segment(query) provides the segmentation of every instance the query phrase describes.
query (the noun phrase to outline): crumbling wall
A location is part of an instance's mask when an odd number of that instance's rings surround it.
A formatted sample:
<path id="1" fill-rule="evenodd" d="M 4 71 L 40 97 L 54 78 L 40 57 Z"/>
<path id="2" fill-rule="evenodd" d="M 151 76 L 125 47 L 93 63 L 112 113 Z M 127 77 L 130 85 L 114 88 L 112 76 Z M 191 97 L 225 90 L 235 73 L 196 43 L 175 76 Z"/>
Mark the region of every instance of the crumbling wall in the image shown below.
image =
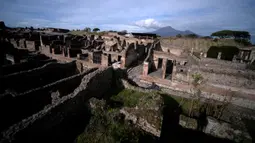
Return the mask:
<path id="1" fill-rule="evenodd" d="M 26 41 L 26 46 L 28 50 L 30 50 L 34 51 L 36 47 L 34 46 L 36 46 L 34 41 Z"/>
<path id="2" fill-rule="evenodd" d="M 200 72 L 206 82 L 220 85 L 236 87 L 241 88 L 254 89 L 255 85 L 255 80 L 253 79 L 248 79 L 243 77 L 239 77 L 231 75 L 223 74 L 212 73 L 200 71 Z"/>
<path id="3" fill-rule="evenodd" d="M 137 57 L 137 52 L 133 49 L 135 48 L 131 48 L 127 51 L 126 58 L 126 63 L 125 67 L 129 67 L 133 62 L 137 60 L 138 56 Z"/>
<path id="4" fill-rule="evenodd" d="M 63 78 L 73 75 L 77 73 L 76 65 L 74 61 L 70 63 L 65 64 L 57 63 L 49 63 L 45 65 L 42 67 L 30 70 L 12 74 L 4 76 L 0 78 L 2 84 L 1 87 L 0 93 L 2 93 L 6 90 L 9 90 L 14 93 L 21 93 L 33 88 L 39 87 L 50 83 Z"/>
<path id="5" fill-rule="evenodd" d="M 2 66 L 2 75 L 6 75 L 18 72 L 25 71 L 30 69 L 37 68 L 46 64 L 49 63 L 57 62 L 57 60 L 56 60 L 48 59 L 50 60 L 36 61 L 32 61 L 20 63 L 12 65 L 10 65 Z"/>
<path id="6" fill-rule="evenodd" d="M 191 74 L 193 74 L 197 72 L 201 74 L 206 82 L 214 84 L 229 86 L 241 88 L 245 88 L 252 89 L 255 87 L 255 74 L 254 72 L 249 70 L 245 70 L 246 65 L 244 64 L 239 63 L 235 63 L 227 61 L 218 60 L 206 58 L 207 59 L 203 59 L 199 66 L 195 65 L 192 65 L 191 72 Z M 191 76 L 189 77 L 192 78 Z"/>
<path id="7" fill-rule="evenodd" d="M 136 50 L 138 54 L 138 58 L 145 57 L 146 56 L 145 53 L 145 48 L 149 48 L 150 46 L 150 44 L 145 45 L 147 46 L 141 45 L 137 45 L 136 49 L 137 48 Z"/>
<path id="8" fill-rule="evenodd" d="M 240 63 L 236 63 L 229 61 L 221 60 L 210 58 L 201 58 L 200 64 L 203 66 L 205 66 L 207 64 L 208 66 L 212 66 L 224 68 L 230 68 L 234 69 L 245 70 L 246 68 L 246 64 Z"/>
<path id="9" fill-rule="evenodd" d="M 162 47 L 165 47 L 182 48 L 190 50 L 193 48 L 194 51 L 199 52 L 207 52 L 210 47 L 215 46 L 229 46 L 244 47 L 244 46 L 236 42 L 232 39 L 221 39 L 215 40 L 211 39 L 195 38 L 161 38 L 160 41 Z"/>
<path id="10" fill-rule="evenodd" d="M 111 62 L 113 63 L 119 61 L 118 58 L 118 54 L 111 54 Z"/>
<path id="11" fill-rule="evenodd" d="M 74 139 L 67 138 L 77 130 L 71 130 L 81 126 L 77 120 L 82 119 L 83 123 L 86 118 L 86 112 L 84 115 L 84 109 L 87 109 L 85 105 L 89 98 L 94 97 L 101 97 L 107 90 L 111 88 L 113 75 L 113 71 L 112 67 L 106 69 L 104 68 L 95 71 L 83 77 L 81 84 L 74 90 L 74 92 L 63 97 L 49 106 L 37 113 L 31 116 L 12 126 L 6 130 L 2 134 L 3 138 L 2 141 L 5 142 L 53 142 L 51 141 L 58 142 L 64 141 L 65 142 L 70 142 Z M 89 116 L 87 116 L 88 120 Z"/>
<path id="12" fill-rule="evenodd" d="M 66 78 L 60 80 L 45 86 L 30 90 L 25 93 L 14 96 L 10 94 L 6 95 L 1 98 L 0 99 L 0 112 L 1 114 L 0 131 L 20 120 L 32 115 L 38 112 L 43 109 L 46 105 L 49 105 L 53 103 L 63 97 L 73 92 L 75 88 L 79 86 L 84 76 L 96 70 L 96 68 L 95 68 L 84 71 L 83 73 L 79 74 Z"/>

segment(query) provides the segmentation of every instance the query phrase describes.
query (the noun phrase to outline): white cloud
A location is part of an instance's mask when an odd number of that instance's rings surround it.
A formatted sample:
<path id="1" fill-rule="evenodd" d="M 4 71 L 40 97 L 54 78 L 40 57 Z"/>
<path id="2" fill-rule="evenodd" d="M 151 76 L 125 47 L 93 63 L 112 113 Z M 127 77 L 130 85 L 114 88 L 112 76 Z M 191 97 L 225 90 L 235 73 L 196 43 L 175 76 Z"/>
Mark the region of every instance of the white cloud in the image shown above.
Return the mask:
<path id="1" fill-rule="evenodd" d="M 164 26 L 165 25 L 161 23 L 155 20 L 155 19 L 150 18 L 148 19 L 137 21 L 136 20 L 135 25 L 143 28 L 152 29 L 157 29 Z"/>

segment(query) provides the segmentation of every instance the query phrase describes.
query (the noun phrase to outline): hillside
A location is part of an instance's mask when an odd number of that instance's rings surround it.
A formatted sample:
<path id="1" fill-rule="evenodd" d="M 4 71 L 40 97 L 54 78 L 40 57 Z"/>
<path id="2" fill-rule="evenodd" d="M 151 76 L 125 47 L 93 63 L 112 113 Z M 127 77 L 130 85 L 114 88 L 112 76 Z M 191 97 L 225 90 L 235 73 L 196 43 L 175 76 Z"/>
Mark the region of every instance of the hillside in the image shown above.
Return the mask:
<path id="1" fill-rule="evenodd" d="M 189 30 L 182 31 L 178 30 L 175 29 L 170 26 L 166 26 L 168 27 L 163 27 L 155 31 L 154 31 L 150 33 L 154 33 L 161 36 L 162 37 L 175 36 L 179 34 L 183 35 L 194 34 L 195 34 L 195 33 Z"/>
<path id="2" fill-rule="evenodd" d="M 193 47 L 194 51 L 201 52 L 205 52 L 212 46 L 229 46 L 244 47 L 244 46 L 236 42 L 232 39 L 223 39 L 215 40 L 211 39 L 197 38 L 179 38 L 172 37 L 168 38 L 162 38 L 160 39 L 161 43 L 161 46 L 166 47 L 170 47 L 168 46 L 175 47 L 179 47 L 184 48 L 190 50 L 191 50 Z"/>

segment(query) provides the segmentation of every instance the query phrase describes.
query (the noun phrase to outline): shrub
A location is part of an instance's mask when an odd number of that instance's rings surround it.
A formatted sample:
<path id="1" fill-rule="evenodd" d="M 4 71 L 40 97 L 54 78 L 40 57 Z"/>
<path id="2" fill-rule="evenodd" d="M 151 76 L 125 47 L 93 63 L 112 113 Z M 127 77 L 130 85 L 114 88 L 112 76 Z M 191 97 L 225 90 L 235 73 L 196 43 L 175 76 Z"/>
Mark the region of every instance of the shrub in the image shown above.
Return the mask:
<path id="1" fill-rule="evenodd" d="M 196 86 L 200 84 L 201 84 L 201 83 L 203 79 L 202 75 L 199 73 L 194 73 L 196 74 L 192 74 L 193 81 L 193 85 Z"/>

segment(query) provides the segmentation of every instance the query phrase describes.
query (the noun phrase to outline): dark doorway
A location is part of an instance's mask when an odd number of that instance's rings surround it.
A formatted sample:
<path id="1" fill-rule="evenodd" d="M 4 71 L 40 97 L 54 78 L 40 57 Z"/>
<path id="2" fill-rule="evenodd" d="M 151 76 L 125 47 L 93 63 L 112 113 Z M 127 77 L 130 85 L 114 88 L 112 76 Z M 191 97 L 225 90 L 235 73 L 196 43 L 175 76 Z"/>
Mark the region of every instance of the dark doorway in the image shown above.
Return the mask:
<path id="1" fill-rule="evenodd" d="M 159 58 L 158 61 L 158 69 L 162 68 L 162 65 L 163 59 Z"/>
<path id="2" fill-rule="evenodd" d="M 166 79 L 171 80 L 172 78 L 171 74 L 172 75 L 173 66 L 173 62 L 171 60 L 167 60 L 166 68 L 166 72 L 165 77 Z"/>
<path id="3" fill-rule="evenodd" d="M 121 61 L 121 56 L 118 56 L 118 61 Z"/>
<path id="4" fill-rule="evenodd" d="M 167 74 L 169 75 L 172 74 L 173 66 L 173 62 L 171 60 L 167 60 L 166 73 Z"/>
<path id="5" fill-rule="evenodd" d="M 110 66 L 112 64 L 111 61 L 111 54 L 109 54 L 108 57 L 108 65 Z"/>
<path id="6" fill-rule="evenodd" d="M 211 46 L 208 51 L 207 53 L 207 57 L 210 58 L 214 58 L 216 59 L 218 55 L 219 51 L 220 52 L 222 53 L 221 58 L 223 60 L 225 60 L 232 61 L 233 57 L 238 54 L 239 50 L 237 47 L 233 46 L 221 46 L 219 47 L 215 46 Z"/>

